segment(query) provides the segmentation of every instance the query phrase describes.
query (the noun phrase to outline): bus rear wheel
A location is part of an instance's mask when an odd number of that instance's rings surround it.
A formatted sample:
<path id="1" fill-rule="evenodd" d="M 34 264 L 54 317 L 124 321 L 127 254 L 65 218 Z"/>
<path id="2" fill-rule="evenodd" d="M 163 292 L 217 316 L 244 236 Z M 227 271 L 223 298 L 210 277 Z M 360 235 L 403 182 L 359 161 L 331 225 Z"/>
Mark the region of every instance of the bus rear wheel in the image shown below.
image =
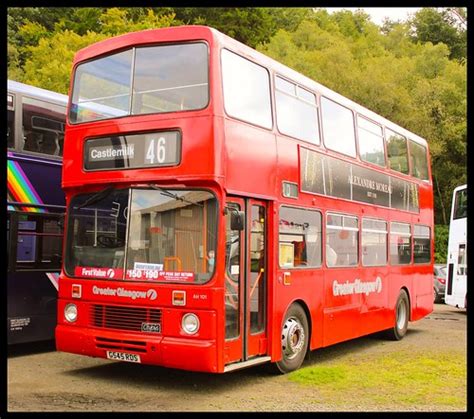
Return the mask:
<path id="1" fill-rule="evenodd" d="M 394 326 L 386 331 L 386 337 L 391 340 L 401 340 L 405 335 L 407 331 L 408 326 L 409 314 L 409 299 L 407 294 L 405 290 L 401 290 L 395 307 L 395 322 Z"/>
<path id="2" fill-rule="evenodd" d="M 300 304 L 292 304 L 288 310 L 285 316 L 282 327 L 281 335 L 282 355 L 282 359 L 274 364 L 272 364 L 276 371 L 283 374 L 296 370 L 302 365 L 308 348 L 309 340 L 309 332 L 308 321 L 304 310 Z"/>

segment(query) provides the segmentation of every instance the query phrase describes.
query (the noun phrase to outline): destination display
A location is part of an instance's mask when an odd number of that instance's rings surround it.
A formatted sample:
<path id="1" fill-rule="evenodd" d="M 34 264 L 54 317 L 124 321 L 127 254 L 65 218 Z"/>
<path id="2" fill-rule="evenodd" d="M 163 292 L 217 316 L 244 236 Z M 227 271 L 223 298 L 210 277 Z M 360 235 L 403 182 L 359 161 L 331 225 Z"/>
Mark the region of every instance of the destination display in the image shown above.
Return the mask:
<path id="1" fill-rule="evenodd" d="M 163 166 L 173 166 L 179 164 L 181 156 L 181 136 L 179 131 L 169 131 L 165 132 L 161 132 L 113 136 L 90 139 L 86 140 L 84 150 L 84 169 L 89 171 L 100 170 L 114 170 L 136 168 L 158 167 Z"/>
<path id="2" fill-rule="evenodd" d="M 377 205 L 390 208 L 414 212 L 419 212 L 419 193 L 417 184 L 394 177 L 387 174 L 353 164 L 300 147 L 300 175 L 302 191 Z"/>

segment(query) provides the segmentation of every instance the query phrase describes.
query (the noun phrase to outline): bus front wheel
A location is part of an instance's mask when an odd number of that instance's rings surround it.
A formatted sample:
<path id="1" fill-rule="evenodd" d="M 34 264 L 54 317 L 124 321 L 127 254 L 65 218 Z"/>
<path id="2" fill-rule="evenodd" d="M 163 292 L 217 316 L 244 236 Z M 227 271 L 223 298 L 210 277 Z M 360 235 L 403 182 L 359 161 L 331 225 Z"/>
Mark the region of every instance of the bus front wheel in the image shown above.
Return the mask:
<path id="1" fill-rule="evenodd" d="M 407 331 L 408 326 L 409 314 L 409 299 L 407 294 L 405 290 L 401 290 L 395 307 L 395 323 L 393 328 L 386 330 L 386 336 L 391 340 L 401 340 L 405 335 Z"/>
<path id="2" fill-rule="evenodd" d="M 281 334 L 282 358 L 274 364 L 278 372 L 284 374 L 295 370 L 299 368 L 303 362 L 308 348 L 309 338 L 309 332 L 308 321 L 304 310 L 301 305 L 297 304 L 291 305 L 286 314 L 283 322 Z"/>

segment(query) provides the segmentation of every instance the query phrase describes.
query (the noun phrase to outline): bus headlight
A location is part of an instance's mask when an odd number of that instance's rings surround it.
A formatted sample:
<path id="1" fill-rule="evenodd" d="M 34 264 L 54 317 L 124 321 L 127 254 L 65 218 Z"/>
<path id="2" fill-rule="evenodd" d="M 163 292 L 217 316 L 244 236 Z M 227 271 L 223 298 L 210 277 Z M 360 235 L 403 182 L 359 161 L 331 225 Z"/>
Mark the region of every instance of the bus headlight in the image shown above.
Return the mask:
<path id="1" fill-rule="evenodd" d="M 72 304 L 67 304 L 64 310 L 64 316 L 67 321 L 71 323 L 75 322 L 77 319 L 77 307 L 76 305 L 71 303 Z"/>
<path id="2" fill-rule="evenodd" d="M 190 335 L 192 335 L 198 332 L 200 325 L 199 319 L 196 314 L 190 313 L 188 313 L 183 316 L 182 321 L 182 328 L 184 332 Z"/>

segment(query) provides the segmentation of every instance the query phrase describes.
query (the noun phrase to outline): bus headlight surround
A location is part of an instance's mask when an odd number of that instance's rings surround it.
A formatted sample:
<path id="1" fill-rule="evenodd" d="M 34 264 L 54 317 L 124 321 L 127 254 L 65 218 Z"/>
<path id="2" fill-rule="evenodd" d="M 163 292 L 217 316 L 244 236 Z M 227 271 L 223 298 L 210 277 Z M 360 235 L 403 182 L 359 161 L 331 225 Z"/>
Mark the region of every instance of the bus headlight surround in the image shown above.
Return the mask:
<path id="1" fill-rule="evenodd" d="M 181 325 L 184 332 L 189 335 L 193 335 L 197 333 L 199 329 L 200 325 L 200 322 L 198 316 L 193 313 L 188 313 L 183 316 Z"/>
<path id="2" fill-rule="evenodd" d="M 67 304 L 64 309 L 64 316 L 67 321 L 71 323 L 75 322 L 77 319 L 77 307 L 75 304 L 71 303 L 69 304 Z"/>

